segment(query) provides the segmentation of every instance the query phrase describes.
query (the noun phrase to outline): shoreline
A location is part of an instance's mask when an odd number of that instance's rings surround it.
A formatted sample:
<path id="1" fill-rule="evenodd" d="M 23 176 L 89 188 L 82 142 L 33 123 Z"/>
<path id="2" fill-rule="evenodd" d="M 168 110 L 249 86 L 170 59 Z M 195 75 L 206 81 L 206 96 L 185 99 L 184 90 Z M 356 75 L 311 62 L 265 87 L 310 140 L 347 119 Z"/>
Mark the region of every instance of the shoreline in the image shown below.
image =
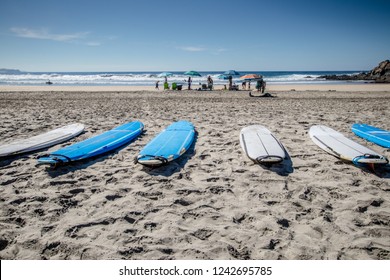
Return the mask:
<path id="1" fill-rule="evenodd" d="M 160 90 L 156 90 L 153 86 L 60 86 L 54 85 L 30 86 L 0 85 L 0 92 L 42 92 L 61 91 L 84 92 L 123 92 L 144 91 L 165 92 L 160 85 Z M 390 92 L 390 84 L 368 83 L 363 84 L 298 84 L 276 85 L 267 85 L 266 92 L 303 91 L 334 91 L 357 92 L 362 92 L 366 91 L 373 92 Z M 214 91 L 225 91 L 222 85 L 216 85 Z M 200 86 L 198 85 L 192 84 L 193 92 Z M 186 85 L 183 85 L 183 91 L 186 91 Z M 252 91 L 256 91 L 253 87 L 252 85 Z M 250 91 L 248 90 L 239 90 L 242 91 Z"/>

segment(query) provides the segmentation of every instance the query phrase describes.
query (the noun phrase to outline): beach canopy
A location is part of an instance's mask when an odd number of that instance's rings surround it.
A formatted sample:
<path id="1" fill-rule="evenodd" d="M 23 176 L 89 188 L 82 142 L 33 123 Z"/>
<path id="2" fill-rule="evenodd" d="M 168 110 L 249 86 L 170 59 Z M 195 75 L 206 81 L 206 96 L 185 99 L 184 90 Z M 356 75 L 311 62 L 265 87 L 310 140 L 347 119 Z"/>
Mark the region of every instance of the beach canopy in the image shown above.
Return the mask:
<path id="1" fill-rule="evenodd" d="M 163 72 L 159 74 L 158 77 L 166 77 L 173 76 L 173 73 L 169 72 Z"/>
<path id="2" fill-rule="evenodd" d="M 229 70 L 225 72 L 224 71 L 223 75 L 232 76 L 238 76 L 241 74 L 234 70 Z"/>
<path id="3" fill-rule="evenodd" d="M 222 75 L 218 75 L 218 79 L 221 79 L 226 80 L 230 77 L 224 74 L 220 74 Z"/>
<path id="4" fill-rule="evenodd" d="M 248 75 L 241 76 L 240 79 L 243 80 L 254 80 L 261 79 L 262 77 L 261 75 L 255 74 L 246 74 Z"/>
<path id="5" fill-rule="evenodd" d="M 193 70 L 189 71 L 188 71 L 184 73 L 184 75 L 195 76 L 201 77 L 201 73 L 200 75 L 197 71 L 191 71 Z"/>

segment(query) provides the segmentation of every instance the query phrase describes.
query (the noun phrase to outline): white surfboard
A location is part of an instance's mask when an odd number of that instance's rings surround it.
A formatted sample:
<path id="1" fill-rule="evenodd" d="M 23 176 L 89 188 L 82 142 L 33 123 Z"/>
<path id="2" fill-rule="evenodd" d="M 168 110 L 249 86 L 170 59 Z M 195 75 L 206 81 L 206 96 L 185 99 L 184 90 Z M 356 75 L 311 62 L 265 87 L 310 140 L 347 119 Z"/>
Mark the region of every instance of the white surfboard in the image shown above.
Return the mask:
<path id="1" fill-rule="evenodd" d="M 387 158 L 366 147 L 363 146 L 349 139 L 342 134 L 326 126 L 320 125 L 316 125 L 311 127 L 309 131 L 309 135 L 313 141 L 315 143 L 321 148 L 330 154 L 334 156 L 347 161 L 351 161 L 357 163 L 366 163 L 383 164 L 387 164 L 388 162 Z"/>
<path id="2" fill-rule="evenodd" d="M 26 139 L 22 139 L 16 140 L 8 144 L 0 145 L 0 157 L 9 156 L 22 153 L 30 152 L 41 149 L 49 147 L 68 140 L 80 134 L 84 129 L 84 125 L 77 123 L 75 123 L 52 130 L 42 134 L 31 137 Z"/>
<path id="3" fill-rule="evenodd" d="M 248 157 L 252 160 L 258 163 L 263 164 L 272 164 L 281 162 L 285 159 L 287 154 L 285 149 L 278 139 L 265 127 L 261 125 L 252 125 L 242 129 L 240 133 L 240 143 L 242 148 Z"/>

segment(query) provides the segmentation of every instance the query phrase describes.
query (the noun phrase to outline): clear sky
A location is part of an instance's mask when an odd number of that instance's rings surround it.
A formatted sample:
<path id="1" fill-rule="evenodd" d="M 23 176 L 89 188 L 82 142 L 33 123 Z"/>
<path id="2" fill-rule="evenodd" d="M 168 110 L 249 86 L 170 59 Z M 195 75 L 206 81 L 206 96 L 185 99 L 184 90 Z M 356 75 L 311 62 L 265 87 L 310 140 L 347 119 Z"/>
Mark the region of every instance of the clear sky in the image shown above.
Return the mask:
<path id="1" fill-rule="evenodd" d="M 306 0 L 245 0 L 239 1 L 219 0 L 65 0 L 0 0 L 0 68 L 10 68 L 28 71 L 147 71 L 224 70 L 228 69 L 269 71 L 318 70 L 370 70 L 384 59 L 390 59 L 390 0 L 384 0 Z"/>

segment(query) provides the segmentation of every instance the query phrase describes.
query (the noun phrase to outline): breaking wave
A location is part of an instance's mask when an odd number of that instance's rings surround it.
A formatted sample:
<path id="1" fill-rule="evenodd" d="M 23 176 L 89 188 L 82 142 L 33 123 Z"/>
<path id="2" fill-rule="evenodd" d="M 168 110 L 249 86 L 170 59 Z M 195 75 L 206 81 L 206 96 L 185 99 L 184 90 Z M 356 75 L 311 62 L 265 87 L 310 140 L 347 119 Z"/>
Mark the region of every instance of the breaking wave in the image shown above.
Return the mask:
<path id="1" fill-rule="evenodd" d="M 54 84 L 59 85 L 105 85 L 152 86 L 158 81 L 163 82 L 165 78 L 159 77 L 160 72 L 66 72 L 62 73 L 36 72 L 29 73 L 21 72 L 14 74 L 0 74 L 0 84 L 13 85 L 42 85 L 49 81 Z M 243 75 L 251 73 L 263 75 L 265 82 L 272 84 L 301 84 L 322 83 L 329 82 L 319 78 L 321 75 L 344 74 L 352 75 L 359 71 L 345 71 L 307 72 L 291 71 L 287 72 L 273 71 L 275 72 L 268 71 L 264 72 L 258 71 L 248 71 L 244 72 L 239 72 Z M 215 84 L 226 84 L 227 80 L 220 75 L 224 72 L 209 72 L 205 71 L 200 73 L 203 77 L 192 77 L 193 83 L 204 83 L 209 75 L 213 78 Z M 173 72 L 172 76 L 168 77 L 169 82 L 180 82 L 185 83 L 189 77 L 182 72 Z M 240 82 L 240 76 L 233 77 L 234 82 Z"/>

